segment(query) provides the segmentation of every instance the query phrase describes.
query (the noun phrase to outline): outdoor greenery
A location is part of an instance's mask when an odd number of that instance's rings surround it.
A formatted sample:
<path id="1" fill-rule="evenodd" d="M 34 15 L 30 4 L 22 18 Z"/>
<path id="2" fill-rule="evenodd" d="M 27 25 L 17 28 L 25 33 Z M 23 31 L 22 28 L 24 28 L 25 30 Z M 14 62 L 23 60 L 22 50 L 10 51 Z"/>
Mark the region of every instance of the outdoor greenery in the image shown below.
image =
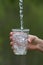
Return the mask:
<path id="1" fill-rule="evenodd" d="M 19 7 L 18 3 L 19 5 L 19 0 L 0 0 L 0 65 L 20 65 L 15 63 L 17 63 L 21 60 L 20 59 L 20 58 L 16 56 L 14 54 L 11 48 L 10 44 L 9 33 L 11 32 L 12 28 L 20 28 L 20 24 L 19 13 Z M 24 0 L 24 21 L 23 25 L 24 23 L 24 28 L 26 28 L 30 29 L 30 34 L 36 35 L 37 36 L 41 38 L 42 40 L 43 38 L 43 0 Z M 28 52 L 26 58 L 26 65 L 43 65 L 43 52 L 38 51 L 36 50 L 37 51 L 28 50 Z M 18 62 L 17 62 L 17 58 L 18 58 Z"/>

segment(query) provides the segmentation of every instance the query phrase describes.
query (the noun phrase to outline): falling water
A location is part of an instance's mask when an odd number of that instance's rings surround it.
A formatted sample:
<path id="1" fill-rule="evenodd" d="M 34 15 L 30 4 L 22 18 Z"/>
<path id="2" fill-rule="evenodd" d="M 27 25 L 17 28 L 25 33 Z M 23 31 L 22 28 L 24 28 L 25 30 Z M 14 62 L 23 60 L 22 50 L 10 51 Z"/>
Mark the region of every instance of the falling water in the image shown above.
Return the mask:
<path id="1" fill-rule="evenodd" d="M 21 29 L 23 29 L 23 0 L 19 0 L 19 4 L 20 12 L 19 10 L 20 15 L 20 19 Z"/>
<path id="2" fill-rule="evenodd" d="M 23 0 L 19 0 L 19 4 L 20 12 L 19 10 L 20 16 L 20 21 L 21 27 L 20 25 L 22 31 L 23 29 Z M 26 57 L 22 56 L 21 57 L 20 63 L 22 63 L 19 65 L 26 65 Z"/>

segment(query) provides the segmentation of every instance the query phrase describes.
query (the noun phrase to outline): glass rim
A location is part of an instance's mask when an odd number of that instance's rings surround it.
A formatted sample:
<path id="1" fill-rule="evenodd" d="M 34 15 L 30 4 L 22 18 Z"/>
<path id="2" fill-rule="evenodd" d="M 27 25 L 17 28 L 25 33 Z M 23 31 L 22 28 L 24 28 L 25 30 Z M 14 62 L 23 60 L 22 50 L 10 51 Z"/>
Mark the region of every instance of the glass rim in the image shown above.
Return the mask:
<path id="1" fill-rule="evenodd" d="M 15 32 L 16 30 L 16 32 L 19 31 L 19 32 L 22 31 L 28 31 L 29 32 L 31 30 L 27 29 L 13 29 L 11 30 Z"/>

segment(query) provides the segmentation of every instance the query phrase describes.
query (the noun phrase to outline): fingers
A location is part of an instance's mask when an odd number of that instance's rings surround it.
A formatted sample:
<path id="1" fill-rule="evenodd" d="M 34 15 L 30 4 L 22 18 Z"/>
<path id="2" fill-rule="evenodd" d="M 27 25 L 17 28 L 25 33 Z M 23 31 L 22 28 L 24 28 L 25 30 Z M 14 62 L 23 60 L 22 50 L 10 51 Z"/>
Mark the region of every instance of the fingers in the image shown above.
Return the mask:
<path id="1" fill-rule="evenodd" d="M 11 42 L 10 41 L 10 45 L 13 45 L 15 43 Z"/>
<path id="2" fill-rule="evenodd" d="M 15 32 L 10 32 L 10 40 L 13 41 L 14 41 L 13 36 L 14 33 L 15 35 Z"/>
<path id="3" fill-rule="evenodd" d="M 11 43 L 10 41 L 11 49 L 15 50 L 14 49 L 14 42 L 12 41 Z"/>
<path id="4" fill-rule="evenodd" d="M 10 32 L 10 38 L 11 42 L 13 39 L 12 38 L 13 32 Z"/>
<path id="5" fill-rule="evenodd" d="M 12 48 L 14 43 L 13 40 L 12 35 L 15 33 L 11 32 L 10 33 L 10 44 L 12 47 L 10 48 Z"/>
<path id="6" fill-rule="evenodd" d="M 11 35 L 10 38 L 11 42 L 13 39 Z"/>
<path id="7" fill-rule="evenodd" d="M 10 36 L 14 35 L 13 34 L 13 32 L 10 32 Z"/>

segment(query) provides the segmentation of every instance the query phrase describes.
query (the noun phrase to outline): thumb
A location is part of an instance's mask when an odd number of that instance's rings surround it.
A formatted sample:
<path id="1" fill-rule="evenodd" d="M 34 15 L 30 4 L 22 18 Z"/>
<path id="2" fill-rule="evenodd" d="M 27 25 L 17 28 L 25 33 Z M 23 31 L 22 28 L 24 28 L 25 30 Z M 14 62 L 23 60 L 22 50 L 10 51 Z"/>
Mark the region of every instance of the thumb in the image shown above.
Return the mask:
<path id="1" fill-rule="evenodd" d="M 28 38 L 28 43 L 29 41 L 31 44 L 32 40 L 33 42 L 36 37 L 32 35 L 29 35 Z"/>

